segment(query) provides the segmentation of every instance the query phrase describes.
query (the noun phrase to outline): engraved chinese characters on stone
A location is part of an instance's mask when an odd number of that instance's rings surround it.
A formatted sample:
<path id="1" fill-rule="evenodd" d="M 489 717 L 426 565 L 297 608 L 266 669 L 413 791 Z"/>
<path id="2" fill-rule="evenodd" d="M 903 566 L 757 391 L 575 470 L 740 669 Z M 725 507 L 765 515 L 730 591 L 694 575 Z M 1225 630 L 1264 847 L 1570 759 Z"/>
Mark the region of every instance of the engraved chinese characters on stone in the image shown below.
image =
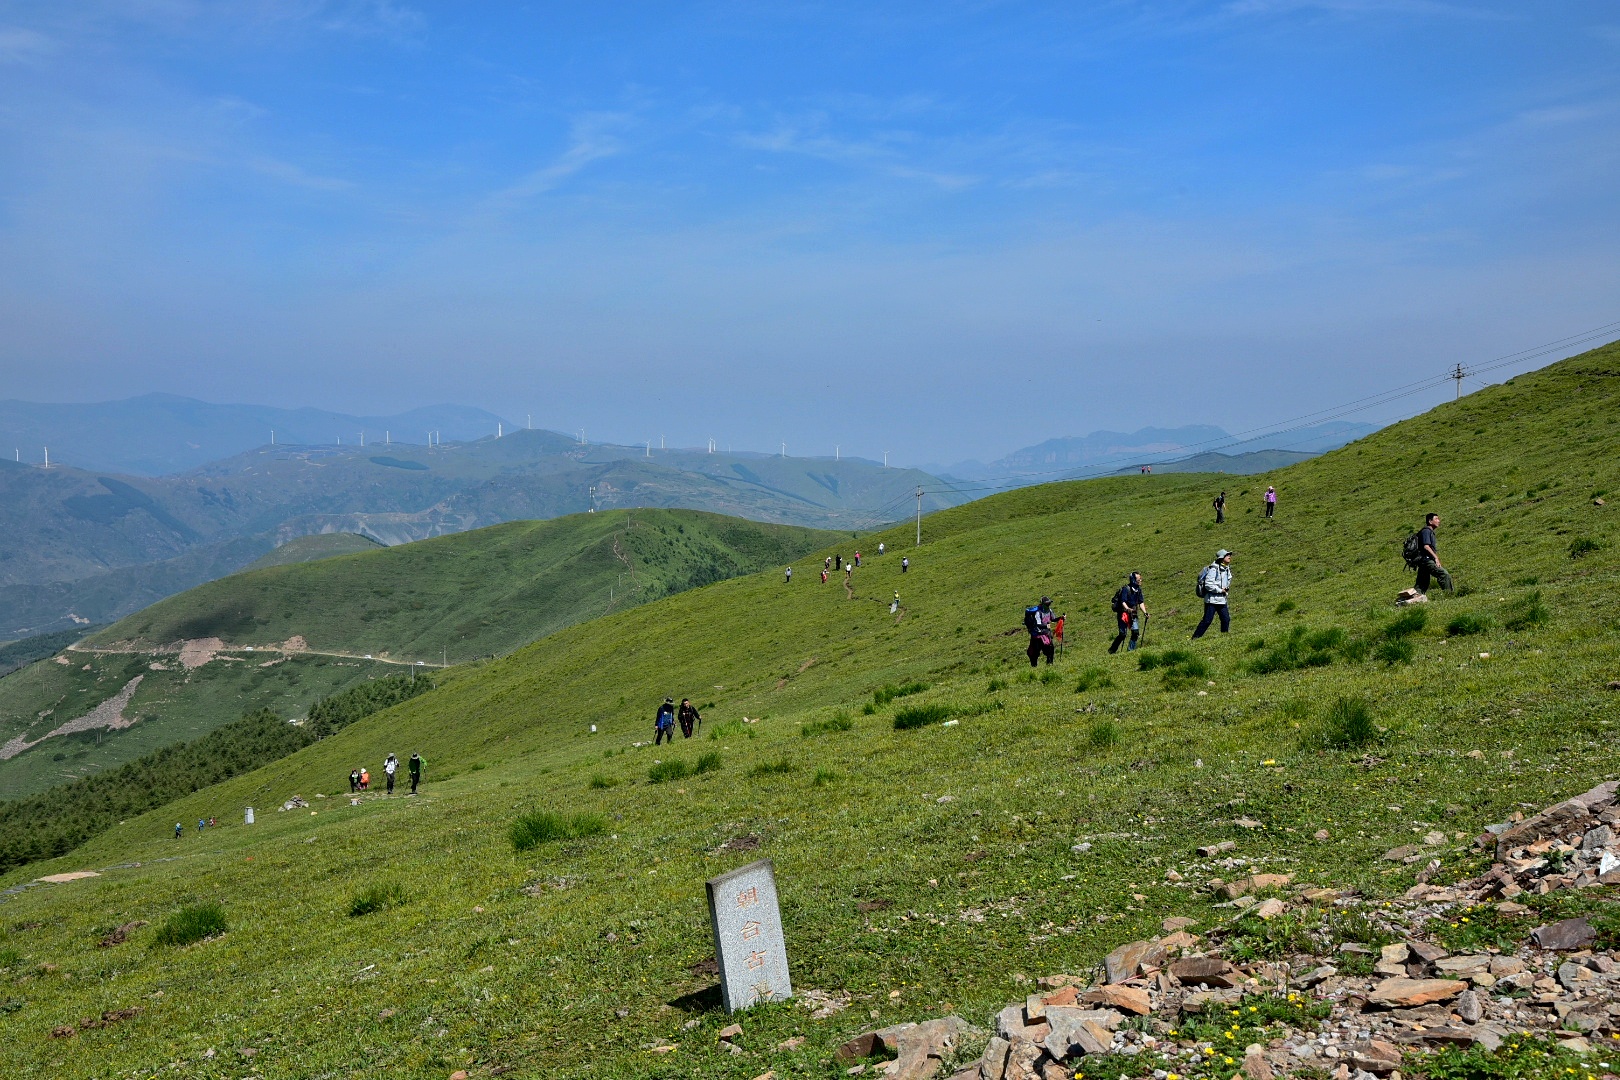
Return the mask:
<path id="1" fill-rule="evenodd" d="M 728 1013 L 765 1001 L 781 1000 L 792 996 L 786 952 L 772 862 L 761 860 L 707 881 L 706 885 L 724 1002 Z"/>

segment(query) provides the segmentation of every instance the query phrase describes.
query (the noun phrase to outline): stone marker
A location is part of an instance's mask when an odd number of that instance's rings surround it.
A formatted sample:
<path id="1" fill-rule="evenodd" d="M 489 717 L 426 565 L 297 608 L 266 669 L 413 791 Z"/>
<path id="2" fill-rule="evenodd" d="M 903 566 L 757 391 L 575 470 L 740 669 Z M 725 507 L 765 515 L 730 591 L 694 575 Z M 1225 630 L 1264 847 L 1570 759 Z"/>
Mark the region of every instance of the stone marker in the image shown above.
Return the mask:
<path id="1" fill-rule="evenodd" d="M 792 992 L 772 862 L 765 858 L 705 882 L 725 1007 L 730 1013 L 764 1001 L 778 1001 L 792 996 Z"/>

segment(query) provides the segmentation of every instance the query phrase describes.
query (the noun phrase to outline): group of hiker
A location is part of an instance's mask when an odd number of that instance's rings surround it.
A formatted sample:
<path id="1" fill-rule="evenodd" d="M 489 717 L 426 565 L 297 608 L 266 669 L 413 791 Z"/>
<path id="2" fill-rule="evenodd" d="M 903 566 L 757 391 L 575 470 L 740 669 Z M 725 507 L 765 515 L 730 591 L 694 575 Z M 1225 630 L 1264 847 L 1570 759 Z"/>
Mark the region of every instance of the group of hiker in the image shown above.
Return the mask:
<path id="1" fill-rule="evenodd" d="M 351 794 L 368 791 L 370 786 L 371 778 L 369 770 L 363 766 L 352 769 L 349 778 Z M 419 753 L 413 753 L 407 763 L 407 772 L 411 782 L 410 793 L 416 794 L 425 762 Z M 386 783 L 386 793 L 392 794 L 394 788 L 399 762 L 395 754 L 391 752 L 386 756 L 383 766 Z"/>
<path id="2" fill-rule="evenodd" d="M 853 570 L 862 566 L 862 553 L 856 550 L 851 558 L 846 560 L 842 553 L 826 556 L 820 574 L 820 582 L 825 585 L 832 575 L 841 572 L 845 575 L 845 586 L 852 585 Z M 793 577 L 793 566 L 786 566 L 784 572 L 784 583 L 790 584 Z M 902 557 L 900 564 L 900 571 L 906 574 L 909 570 L 910 562 L 909 557 Z M 886 553 L 886 543 L 879 542 L 877 552 L 880 557 Z"/>
<path id="3" fill-rule="evenodd" d="M 1215 552 L 1213 561 L 1201 570 L 1195 582 L 1194 593 L 1203 603 L 1203 613 L 1191 636 L 1195 641 L 1207 633 L 1218 619 L 1221 633 L 1230 632 L 1231 616 L 1229 599 L 1233 582 L 1232 563 L 1235 552 L 1222 547 Z M 1452 577 L 1439 558 L 1437 533 L 1441 520 L 1439 513 L 1427 513 L 1423 526 L 1404 541 L 1403 560 L 1417 573 L 1413 593 L 1424 598 L 1432 583 L 1449 592 L 1453 589 Z M 1123 644 L 1129 652 L 1140 645 L 1149 615 L 1140 571 L 1131 571 L 1125 583 L 1114 593 L 1111 604 L 1113 637 L 1106 650 L 1114 655 Z M 1025 610 L 1025 627 L 1030 638 L 1026 654 L 1033 668 L 1043 655 L 1051 665 L 1056 647 L 1062 644 L 1065 617 L 1052 613 L 1050 597 L 1043 596 L 1037 604 Z M 1278 495 L 1274 486 L 1267 487 L 1263 498 L 1266 518 L 1274 518 Z M 1224 523 L 1228 494 L 1222 490 L 1212 501 L 1217 524 Z"/>
<path id="4" fill-rule="evenodd" d="M 657 712 L 655 719 L 655 746 L 667 741 L 673 743 L 675 727 L 678 721 L 683 738 L 691 738 L 701 725 L 702 717 L 689 698 L 682 697 L 678 711 L 672 697 L 666 697 Z"/>

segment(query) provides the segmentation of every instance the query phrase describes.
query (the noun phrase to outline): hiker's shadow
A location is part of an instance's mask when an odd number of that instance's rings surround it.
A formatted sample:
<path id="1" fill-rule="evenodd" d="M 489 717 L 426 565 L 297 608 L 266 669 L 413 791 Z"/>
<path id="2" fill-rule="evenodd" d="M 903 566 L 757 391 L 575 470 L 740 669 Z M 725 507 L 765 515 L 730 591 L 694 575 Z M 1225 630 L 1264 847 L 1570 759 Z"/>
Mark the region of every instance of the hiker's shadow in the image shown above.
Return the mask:
<path id="1" fill-rule="evenodd" d="M 689 993 L 667 1002 L 670 1006 L 687 1013 L 702 1013 L 720 1011 L 723 1007 L 723 999 L 720 984 L 716 983 L 707 987 Z"/>

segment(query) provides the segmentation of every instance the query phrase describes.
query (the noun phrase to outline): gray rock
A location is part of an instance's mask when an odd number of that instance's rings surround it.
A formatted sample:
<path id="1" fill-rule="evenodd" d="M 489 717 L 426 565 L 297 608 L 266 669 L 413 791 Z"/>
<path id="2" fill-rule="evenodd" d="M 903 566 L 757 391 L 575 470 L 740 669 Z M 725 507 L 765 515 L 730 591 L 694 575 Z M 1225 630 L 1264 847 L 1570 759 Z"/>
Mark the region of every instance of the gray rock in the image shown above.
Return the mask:
<path id="1" fill-rule="evenodd" d="M 1011 1043 L 999 1036 L 993 1036 L 988 1042 L 980 1063 L 979 1070 L 980 1080 L 1003 1080 Z"/>
<path id="2" fill-rule="evenodd" d="M 1454 1007 L 1459 1017 L 1468 1024 L 1475 1024 L 1483 1017 L 1483 1006 L 1476 991 L 1468 990 L 1458 995 L 1454 1002 Z"/>
<path id="3" fill-rule="evenodd" d="M 1581 846 L 1582 850 L 1588 852 L 1594 852 L 1608 847 L 1614 839 L 1614 834 L 1608 825 L 1601 825 L 1590 830 L 1584 835 Z"/>
<path id="4" fill-rule="evenodd" d="M 1008 1040 L 1021 1039 L 1031 1042 L 1040 1042 L 1049 1033 L 1049 1027 L 1045 1021 L 1026 1022 L 1022 1006 L 1014 1004 L 1004 1008 L 997 1016 L 997 1034 L 1002 1038 Z"/>
<path id="5" fill-rule="evenodd" d="M 1552 951 L 1572 951 L 1590 947 L 1595 939 L 1595 932 L 1586 918 L 1573 918 L 1540 927 L 1531 932 L 1537 946 Z"/>
<path id="6" fill-rule="evenodd" d="M 1167 959 L 1167 951 L 1153 942 L 1137 941 L 1122 945 L 1109 953 L 1104 962 L 1105 981 L 1110 984 L 1122 982 L 1137 975 L 1143 967 L 1162 967 Z"/>

